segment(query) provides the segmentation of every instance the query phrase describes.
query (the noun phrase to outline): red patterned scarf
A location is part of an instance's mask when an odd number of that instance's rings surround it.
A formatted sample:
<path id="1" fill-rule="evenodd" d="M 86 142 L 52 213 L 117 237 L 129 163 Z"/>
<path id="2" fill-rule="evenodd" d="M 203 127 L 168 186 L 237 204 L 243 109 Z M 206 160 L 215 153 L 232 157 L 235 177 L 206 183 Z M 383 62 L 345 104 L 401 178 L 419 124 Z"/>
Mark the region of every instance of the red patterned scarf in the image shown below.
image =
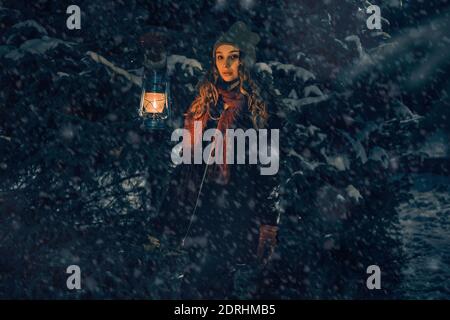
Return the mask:
<path id="1" fill-rule="evenodd" d="M 218 121 L 213 123 L 217 124 L 217 129 L 221 131 L 223 136 L 223 164 L 216 164 L 210 172 L 219 184 L 227 184 L 230 178 L 230 174 L 228 166 L 226 162 L 226 129 L 231 128 L 233 125 L 238 115 L 246 107 L 246 98 L 239 90 L 239 82 L 237 81 L 227 88 L 226 86 L 218 85 L 217 89 L 220 96 L 218 105 L 213 107 L 216 108 L 223 105 L 223 111 L 221 111 Z M 192 116 L 186 116 L 185 121 L 185 128 L 189 130 L 191 134 L 191 146 L 194 146 L 194 120 Z M 202 121 L 202 134 L 209 119 L 211 119 L 209 114 L 206 114 L 196 121 Z M 211 110 L 211 113 L 215 113 L 219 114 L 220 110 Z M 195 141 L 197 143 L 202 141 Z"/>

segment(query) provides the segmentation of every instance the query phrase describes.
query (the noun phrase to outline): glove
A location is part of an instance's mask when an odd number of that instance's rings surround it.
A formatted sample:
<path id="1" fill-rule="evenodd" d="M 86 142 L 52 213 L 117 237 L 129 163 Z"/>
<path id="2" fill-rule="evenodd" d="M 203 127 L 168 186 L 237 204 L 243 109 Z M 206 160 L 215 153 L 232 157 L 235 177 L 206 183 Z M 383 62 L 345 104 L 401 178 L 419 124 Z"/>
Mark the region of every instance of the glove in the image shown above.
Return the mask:
<path id="1" fill-rule="evenodd" d="M 257 256 L 259 261 L 266 265 L 273 253 L 277 243 L 277 233 L 279 228 L 277 226 L 265 225 L 261 225 L 259 232 L 259 242 L 257 250 Z"/>

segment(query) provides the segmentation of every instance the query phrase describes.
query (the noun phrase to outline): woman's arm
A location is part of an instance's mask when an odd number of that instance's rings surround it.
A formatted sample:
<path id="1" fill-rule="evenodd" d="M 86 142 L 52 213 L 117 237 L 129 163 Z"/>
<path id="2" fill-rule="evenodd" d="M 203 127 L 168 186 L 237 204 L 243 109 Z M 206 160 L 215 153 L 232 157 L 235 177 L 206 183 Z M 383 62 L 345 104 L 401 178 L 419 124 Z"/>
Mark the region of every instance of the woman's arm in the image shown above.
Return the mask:
<path id="1" fill-rule="evenodd" d="M 278 200 L 278 189 L 279 187 L 278 174 L 273 175 L 260 175 L 256 178 L 255 185 L 255 189 L 256 207 L 255 209 L 261 225 L 270 225 L 274 226 L 278 225 L 279 213 L 276 207 L 276 204 Z"/>
<path id="2" fill-rule="evenodd" d="M 257 252 L 258 259 L 264 264 L 269 260 L 275 248 L 278 241 L 277 237 L 278 231 L 279 211 L 277 207 L 279 183 L 277 174 L 273 175 L 266 175 L 268 176 L 260 175 L 255 182 L 255 193 L 256 203 L 255 208 L 259 223 L 259 238 Z"/>
<path id="3" fill-rule="evenodd" d="M 260 221 L 259 232 L 259 242 L 257 252 L 258 258 L 264 263 L 266 263 L 272 254 L 278 241 L 278 225 L 280 217 L 279 202 L 280 174 L 279 175 L 280 167 L 280 139 L 279 135 L 280 131 L 280 120 L 273 114 L 269 117 L 268 128 L 277 129 L 278 131 L 275 141 L 271 140 L 273 132 L 270 132 L 268 146 L 270 146 L 272 150 L 270 152 L 271 156 L 276 157 L 276 159 L 272 158 L 271 161 L 275 161 L 277 162 L 275 174 L 269 175 L 260 175 L 256 183 L 257 212 Z M 261 165 L 259 165 L 259 170 L 261 173 Z M 276 147 L 272 144 L 276 142 Z"/>

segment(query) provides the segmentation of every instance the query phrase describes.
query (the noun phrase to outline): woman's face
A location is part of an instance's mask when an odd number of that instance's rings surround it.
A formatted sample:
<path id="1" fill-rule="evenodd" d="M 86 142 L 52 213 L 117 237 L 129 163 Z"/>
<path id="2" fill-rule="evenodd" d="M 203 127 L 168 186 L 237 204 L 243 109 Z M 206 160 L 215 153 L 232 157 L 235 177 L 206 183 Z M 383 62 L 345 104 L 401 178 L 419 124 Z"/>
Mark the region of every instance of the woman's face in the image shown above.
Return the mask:
<path id="1" fill-rule="evenodd" d="M 215 58 L 215 63 L 220 75 L 224 81 L 228 82 L 237 79 L 239 75 L 238 71 L 240 59 L 239 61 L 240 56 L 239 49 L 232 45 L 224 44 L 216 47 Z"/>

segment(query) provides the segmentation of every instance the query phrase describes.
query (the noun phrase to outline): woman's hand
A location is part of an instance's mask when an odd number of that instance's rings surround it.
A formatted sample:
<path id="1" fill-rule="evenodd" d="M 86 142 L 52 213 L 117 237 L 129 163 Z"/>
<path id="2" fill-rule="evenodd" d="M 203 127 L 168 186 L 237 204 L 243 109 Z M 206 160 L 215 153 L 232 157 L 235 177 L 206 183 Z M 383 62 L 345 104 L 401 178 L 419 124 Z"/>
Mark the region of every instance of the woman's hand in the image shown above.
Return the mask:
<path id="1" fill-rule="evenodd" d="M 277 226 L 267 225 L 261 225 L 259 232 L 259 242 L 257 250 L 257 254 L 258 260 L 262 262 L 265 266 L 269 260 L 272 255 L 277 244 L 277 233 L 279 228 Z"/>

